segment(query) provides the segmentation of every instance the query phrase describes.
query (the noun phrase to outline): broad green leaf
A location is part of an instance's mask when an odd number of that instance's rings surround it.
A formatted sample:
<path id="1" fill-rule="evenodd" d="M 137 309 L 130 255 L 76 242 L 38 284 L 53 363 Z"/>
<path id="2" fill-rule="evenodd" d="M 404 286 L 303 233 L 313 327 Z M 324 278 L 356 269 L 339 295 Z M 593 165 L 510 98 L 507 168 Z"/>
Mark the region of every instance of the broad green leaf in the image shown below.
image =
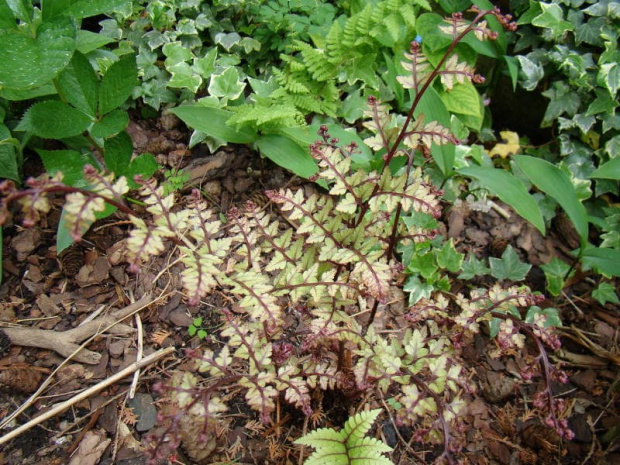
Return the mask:
<path id="1" fill-rule="evenodd" d="M 33 13 L 34 11 L 30 0 L 6 0 L 6 3 L 12 11 L 14 17 L 25 23 L 30 24 L 33 19 Z"/>
<path id="2" fill-rule="evenodd" d="M 443 19 L 440 15 L 433 13 L 424 13 L 417 18 L 416 25 L 417 34 L 421 36 L 423 40 L 422 43 L 424 51 L 427 49 L 432 52 L 436 52 L 451 45 L 452 40 L 450 36 L 441 32 L 437 27 L 444 24 Z"/>
<path id="3" fill-rule="evenodd" d="M 85 131 L 91 124 L 91 119 L 82 112 L 72 107 L 65 103 L 57 101 L 45 101 L 34 104 L 27 110 L 17 128 L 18 130 L 31 131 L 38 137 L 52 139 L 62 139 L 78 135 Z"/>
<path id="4" fill-rule="evenodd" d="M 10 8 L 6 2 L 6 0 L 0 0 L 0 29 L 15 29 L 17 25 L 16 24 L 14 16 Z"/>
<path id="5" fill-rule="evenodd" d="M 367 167 L 373 156 L 371 149 L 366 145 L 356 132 L 348 131 L 340 125 L 335 123 L 326 124 L 330 136 L 339 139 L 339 145 L 343 147 L 355 142 L 358 148 L 350 155 L 354 165 L 363 167 Z M 300 145 L 309 152 L 309 146 L 319 140 L 318 131 L 322 124 L 315 124 L 303 127 L 283 128 L 278 130 L 278 133 L 286 136 Z"/>
<path id="6" fill-rule="evenodd" d="M 77 19 L 81 19 L 106 13 L 121 12 L 126 11 L 131 5 L 131 0 L 79 0 L 70 7 L 67 12 L 69 15 Z"/>
<path id="7" fill-rule="evenodd" d="M 514 160 L 519 168 L 523 171 L 536 187 L 556 200 L 565 211 L 573 223 L 581 239 L 582 245 L 586 242 L 588 234 L 588 223 L 586 210 L 583 205 L 578 199 L 573 185 L 568 175 L 557 167 L 544 160 L 524 155 L 514 156 Z"/>
<path id="8" fill-rule="evenodd" d="M 544 325 L 545 328 L 550 327 L 558 327 L 562 326 L 561 318 L 560 318 L 558 310 L 552 307 L 550 307 L 543 309 L 537 306 L 533 306 L 529 308 L 524 321 L 529 324 L 533 324 L 536 320 L 536 316 L 540 314 L 544 315 L 546 318 Z"/>
<path id="9" fill-rule="evenodd" d="M 596 289 L 592 291 L 592 295 L 601 305 L 605 305 L 606 303 L 610 302 L 614 304 L 620 304 L 620 301 L 616 292 L 615 286 L 610 283 L 606 282 L 602 282 Z"/>
<path id="10" fill-rule="evenodd" d="M 135 176 L 140 175 L 143 180 L 149 179 L 159 168 L 159 166 L 153 155 L 149 153 L 146 153 L 139 155 L 132 160 L 129 166 L 122 174 L 127 177 L 128 183 L 131 188 L 137 188 L 138 184 L 134 180 Z"/>
<path id="11" fill-rule="evenodd" d="M 125 129 L 129 122 L 129 117 L 126 111 L 120 110 L 114 110 L 106 115 L 98 122 L 93 125 L 89 132 L 94 137 L 104 139 L 117 134 Z"/>
<path id="12" fill-rule="evenodd" d="M 531 265 L 522 263 L 513 248 L 509 245 L 502 255 L 501 259 L 493 257 L 489 258 L 489 262 L 492 276 L 499 280 L 522 281 L 530 270 Z"/>
<path id="13" fill-rule="evenodd" d="M 620 251 L 615 249 L 592 247 L 587 247 L 582 256 L 582 263 L 585 268 L 593 268 L 597 270 L 601 273 L 607 276 L 620 276 Z"/>
<path id="14" fill-rule="evenodd" d="M 114 41 L 115 40 L 102 34 L 89 31 L 85 30 L 80 30 L 77 32 L 76 43 L 76 50 L 83 54 L 87 54 L 92 51 L 100 48 Z"/>
<path id="15" fill-rule="evenodd" d="M 138 83 L 138 72 L 135 55 L 126 55 L 111 65 L 102 79 L 99 90 L 99 114 L 104 115 L 115 109 L 124 103 L 131 94 L 133 89 Z"/>
<path id="16" fill-rule="evenodd" d="M 545 224 L 539 207 L 535 200 L 529 193 L 521 181 L 516 177 L 510 173 L 500 169 L 480 166 L 470 166 L 456 170 L 462 175 L 476 179 L 487 189 L 493 194 L 512 207 L 518 214 L 531 223 L 544 235 L 545 233 Z"/>
<path id="17" fill-rule="evenodd" d="M 438 267 L 435 261 L 435 256 L 431 251 L 423 254 L 414 254 L 411 259 L 407 267 L 407 272 L 420 276 L 428 280 L 436 280 L 438 276 Z"/>
<path id="18" fill-rule="evenodd" d="M 42 17 L 44 21 L 48 21 L 51 18 L 58 15 L 64 14 L 73 2 L 72 0 L 44 0 L 39 3 L 41 3 Z"/>
<path id="19" fill-rule="evenodd" d="M 179 41 L 168 43 L 162 47 L 162 51 L 166 57 L 165 62 L 166 68 L 173 66 L 177 64 L 190 61 L 193 57 L 192 52 L 187 48 Z"/>
<path id="20" fill-rule="evenodd" d="M 132 141 L 125 130 L 116 136 L 106 140 L 104 147 L 104 159 L 107 169 L 118 177 L 126 173 L 131 160 L 133 149 Z"/>
<path id="21" fill-rule="evenodd" d="M 513 91 L 516 91 L 518 81 L 519 71 L 519 62 L 517 58 L 508 55 L 504 55 L 503 58 L 505 61 L 507 66 L 507 70 L 510 77 L 512 83 Z"/>
<path id="22" fill-rule="evenodd" d="M 570 269 L 570 265 L 556 257 L 554 257 L 549 263 L 541 265 L 541 269 L 544 271 L 547 283 L 547 289 L 552 295 L 557 296 L 560 294 L 565 284 L 565 277 Z"/>
<path id="23" fill-rule="evenodd" d="M 432 121 L 436 121 L 445 127 L 451 127 L 451 119 L 450 114 L 440 96 L 432 87 L 429 87 L 420 100 L 413 114 L 417 119 L 422 113 L 425 117 L 426 125 Z M 434 160 L 445 177 L 451 174 L 453 170 L 455 155 L 455 147 L 451 144 L 437 146 L 434 144 L 431 149 L 431 154 Z"/>
<path id="24" fill-rule="evenodd" d="M 607 162 L 602 165 L 589 176 L 592 178 L 598 178 L 607 179 L 620 180 L 620 158 L 616 158 Z"/>
<path id="25" fill-rule="evenodd" d="M 52 175 L 58 172 L 63 172 L 63 183 L 71 186 L 75 186 L 83 180 L 83 172 L 84 166 L 92 162 L 89 157 L 82 154 L 76 151 L 70 150 L 59 150 L 51 151 L 38 149 L 37 151 L 45 167 L 46 172 Z"/>
<path id="26" fill-rule="evenodd" d="M 225 110 L 197 105 L 176 107 L 170 111 L 191 127 L 212 137 L 218 138 L 228 142 L 245 144 L 254 142 L 258 136 L 256 132 L 248 128 L 242 128 L 237 130 L 227 125 L 226 122 L 233 114 L 232 112 Z"/>
<path id="27" fill-rule="evenodd" d="M 484 117 L 484 106 L 480 95 L 472 83 L 466 82 L 462 84 L 455 84 L 453 88 L 449 91 L 444 90 L 440 95 L 442 100 L 445 104 L 448 111 L 460 115 L 466 115 L 471 117 L 468 121 L 472 130 L 478 131 L 481 129 Z"/>
<path id="28" fill-rule="evenodd" d="M 262 154 L 280 166 L 291 171 L 302 178 L 308 178 L 316 174 L 318 168 L 316 163 L 308 151 L 286 136 L 278 134 L 270 134 L 261 136 L 256 142 Z"/>
<path id="29" fill-rule="evenodd" d="M 246 84 L 240 80 L 239 74 L 237 68 L 231 66 L 219 74 L 211 75 L 211 80 L 208 89 L 210 95 L 231 100 L 237 99 L 244 91 Z"/>
<path id="30" fill-rule="evenodd" d="M 20 142 L 13 138 L 11 133 L 7 126 L 0 124 L 0 178 L 4 178 L 13 180 L 19 183 L 21 180 L 19 174 L 19 168 L 17 148 Z"/>
<path id="31" fill-rule="evenodd" d="M 58 89 L 63 99 L 78 109 L 89 115 L 94 117 L 97 109 L 97 99 L 98 81 L 95 72 L 87 58 L 79 52 L 76 52 L 67 67 L 58 75 L 57 82 Z"/>
<path id="32" fill-rule="evenodd" d="M 41 86 L 31 89 L 20 90 L 9 88 L 4 88 L 0 89 L 0 97 L 8 100 L 15 101 L 32 100 L 42 96 L 57 94 L 57 90 L 51 81 Z"/>
<path id="33" fill-rule="evenodd" d="M 70 18 L 62 16 L 41 24 L 36 31 L 36 37 L 31 37 L 21 30 L 4 30 L 0 42 L 0 86 L 18 89 L 27 89 L 40 86 L 51 80 L 68 64 L 75 49 L 77 26 Z"/>

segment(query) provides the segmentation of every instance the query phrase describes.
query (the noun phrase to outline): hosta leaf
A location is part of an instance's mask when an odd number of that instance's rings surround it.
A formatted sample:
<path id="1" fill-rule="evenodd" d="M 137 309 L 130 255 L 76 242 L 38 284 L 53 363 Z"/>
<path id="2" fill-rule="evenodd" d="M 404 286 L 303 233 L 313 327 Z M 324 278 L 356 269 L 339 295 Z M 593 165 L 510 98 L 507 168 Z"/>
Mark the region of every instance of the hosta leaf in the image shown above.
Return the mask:
<path id="1" fill-rule="evenodd" d="M 563 208 L 573 223 L 581 239 L 583 245 L 587 239 L 588 233 L 588 225 L 587 214 L 584 206 L 578 199 L 573 185 L 568 175 L 552 164 L 544 160 L 528 156 L 523 155 L 514 157 L 517 166 L 523 171 L 536 187 L 555 199 Z"/>
<path id="2" fill-rule="evenodd" d="M 197 105 L 187 105 L 172 109 L 171 111 L 189 126 L 199 131 L 227 142 L 240 143 L 253 143 L 257 138 L 257 133 L 249 128 L 242 128 L 237 130 L 227 125 L 227 121 L 233 114 L 232 112 L 225 110 Z"/>
<path id="3" fill-rule="evenodd" d="M 458 169 L 458 172 L 464 175 L 478 180 L 485 188 L 515 209 L 518 214 L 530 222 L 544 235 L 545 233 L 545 224 L 539 207 L 534 198 L 530 195 L 521 181 L 513 175 L 505 171 L 494 168 L 479 166 L 471 166 Z"/>
<path id="4" fill-rule="evenodd" d="M 286 136 L 277 134 L 268 134 L 262 136 L 258 139 L 257 144 L 262 154 L 280 166 L 291 171 L 301 177 L 307 179 L 317 173 L 317 164 L 308 151 Z"/>
<path id="5" fill-rule="evenodd" d="M 620 180 L 620 158 L 615 158 L 606 163 L 602 165 L 589 176 L 592 178 L 600 178 L 607 179 Z"/>
<path id="6" fill-rule="evenodd" d="M 26 89 L 40 86 L 51 80 L 68 64 L 75 49 L 77 26 L 70 17 L 62 16 L 54 18 L 41 24 L 36 31 L 36 37 L 32 37 L 21 30 L 4 30 L 0 44 L 0 86 L 18 89 Z"/>

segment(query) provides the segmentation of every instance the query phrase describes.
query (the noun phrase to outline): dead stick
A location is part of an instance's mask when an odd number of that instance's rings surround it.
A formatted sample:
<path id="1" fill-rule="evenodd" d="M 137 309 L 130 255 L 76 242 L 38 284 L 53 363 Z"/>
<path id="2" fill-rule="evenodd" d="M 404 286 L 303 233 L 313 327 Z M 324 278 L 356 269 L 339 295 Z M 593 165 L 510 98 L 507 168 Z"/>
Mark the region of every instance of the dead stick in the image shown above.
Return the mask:
<path id="1" fill-rule="evenodd" d="M 56 405 L 51 409 L 8 433 L 0 438 L 0 445 L 4 444 L 37 425 L 59 414 L 75 404 L 85 399 L 120 380 L 138 370 L 147 366 L 174 351 L 175 347 L 170 347 L 160 350 L 138 361 L 133 363 L 126 368 L 97 384 L 89 388 L 72 398 Z"/>
<path id="2" fill-rule="evenodd" d="M 135 308 L 141 308 L 148 302 L 150 297 L 146 296 L 138 301 L 109 315 L 103 316 L 72 329 L 62 332 L 32 328 L 0 328 L 14 345 L 33 347 L 52 350 L 65 357 L 69 356 L 78 350 L 82 341 L 96 334 L 104 328 L 108 327 L 107 331 L 114 334 L 128 334 L 134 330 L 130 325 L 116 324 L 120 320 L 134 312 Z M 101 354 L 83 348 L 74 357 L 74 361 L 90 364 L 97 364 L 101 358 Z"/>

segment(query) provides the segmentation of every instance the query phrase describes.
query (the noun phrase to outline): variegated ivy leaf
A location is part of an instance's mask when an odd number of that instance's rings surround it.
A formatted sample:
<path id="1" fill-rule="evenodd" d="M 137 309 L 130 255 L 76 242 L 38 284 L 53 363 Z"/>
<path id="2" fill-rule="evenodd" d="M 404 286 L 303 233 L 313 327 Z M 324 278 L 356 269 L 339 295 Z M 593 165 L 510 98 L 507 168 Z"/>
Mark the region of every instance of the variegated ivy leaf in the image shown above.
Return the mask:
<path id="1" fill-rule="evenodd" d="M 246 84 L 240 80 L 239 72 L 236 67 L 227 67 L 222 73 L 212 75 L 208 90 L 210 95 L 231 100 L 237 99 L 244 91 Z"/>

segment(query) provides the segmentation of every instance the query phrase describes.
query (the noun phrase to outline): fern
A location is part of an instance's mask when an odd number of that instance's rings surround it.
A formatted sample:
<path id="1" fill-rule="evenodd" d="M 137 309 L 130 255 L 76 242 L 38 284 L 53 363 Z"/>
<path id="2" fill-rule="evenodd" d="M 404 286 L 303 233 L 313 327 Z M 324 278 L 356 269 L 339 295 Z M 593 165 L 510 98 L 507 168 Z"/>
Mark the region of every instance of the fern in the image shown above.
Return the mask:
<path id="1" fill-rule="evenodd" d="M 380 440 L 365 436 L 380 413 L 381 409 L 374 410 L 361 412 L 348 419 L 343 429 L 338 432 L 333 429 L 325 428 L 313 431 L 295 441 L 295 444 L 305 445 L 313 447 L 315 451 L 304 463 L 304 465 L 391 465 L 391 461 L 382 455 L 393 450 Z"/>

